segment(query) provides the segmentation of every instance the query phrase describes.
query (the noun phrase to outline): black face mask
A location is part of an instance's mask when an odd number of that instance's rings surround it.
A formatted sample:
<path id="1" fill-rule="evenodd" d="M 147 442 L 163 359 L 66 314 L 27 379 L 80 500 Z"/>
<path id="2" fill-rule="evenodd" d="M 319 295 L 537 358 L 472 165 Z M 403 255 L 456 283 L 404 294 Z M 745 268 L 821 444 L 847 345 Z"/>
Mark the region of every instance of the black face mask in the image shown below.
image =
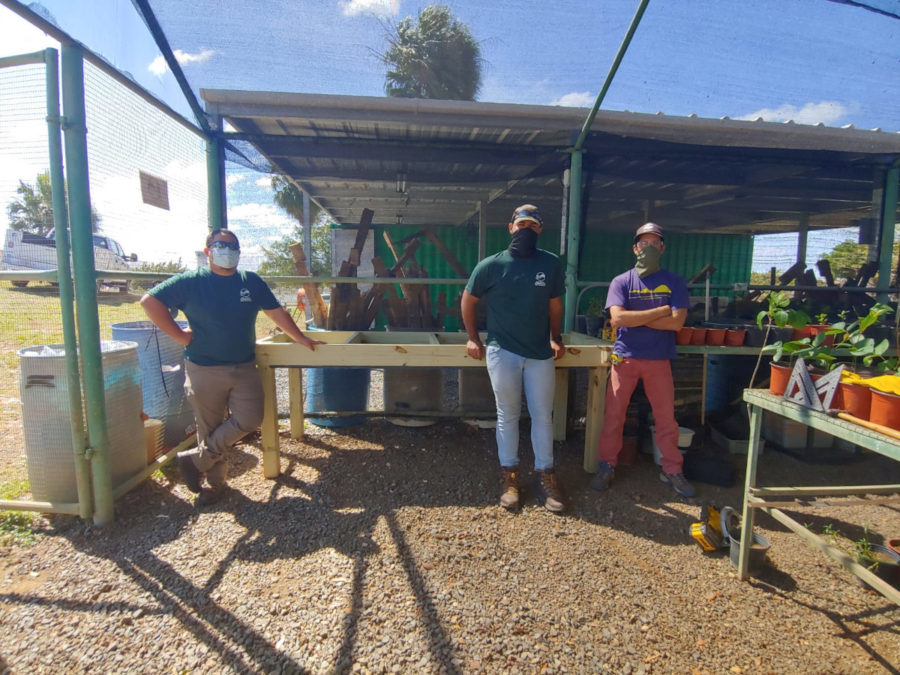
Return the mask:
<path id="1" fill-rule="evenodd" d="M 512 240 L 508 248 L 509 252 L 515 257 L 527 257 L 532 256 L 535 252 L 538 233 L 528 227 L 516 230 L 512 236 Z"/>

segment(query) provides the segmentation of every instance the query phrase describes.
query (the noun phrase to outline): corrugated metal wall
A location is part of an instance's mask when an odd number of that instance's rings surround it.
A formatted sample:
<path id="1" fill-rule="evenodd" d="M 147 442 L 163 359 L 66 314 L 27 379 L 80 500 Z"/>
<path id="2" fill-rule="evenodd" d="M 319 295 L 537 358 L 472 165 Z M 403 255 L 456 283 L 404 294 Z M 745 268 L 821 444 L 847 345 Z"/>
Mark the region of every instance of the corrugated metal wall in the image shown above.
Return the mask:
<path id="1" fill-rule="evenodd" d="M 710 281 L 714 284 L 730 284 L 749 281 L 753 247 L 752 237 L 748 235 L 701 235 L 669 234 L 666 239 L 665 267 L 689 279 L 708 263 L 717 268 Z M 632 235 L 625 233 L 604 233 L 590 232 L 582 242 L 579 281 L 608 281 L 633 265 Z M 478 261 L 478 228 L 434 227 L 435 234 L 470 273 Z M 439 249 L 423 237 L 415 256 L 417 262 L 431 278 L 453 278 L 457 277 Z M 403 246 L 396 243 L 420 230 L 416 227 L 373 227 L 376 255 L 381 256 L 388 268 L 396 262 L 383 237 L 386 230 L 402 255 Z M 489 228 L 486 234 L 486 250 L 489 255 L 505 248 L 510 240 L 506 228 Z M 440 292 L 445 292 L 448 304 L 453 304 L 464 287 L 460 285 L 437 285 L 431 287 L 432 302 L 436 303 Z M 539 247 L 554 252 L 559 252 L 559 229 L 546 228 L 539 239 Z M 605 289 L 585 292 L 579 312 L 583 312 L 592 294 L 605 300 Z M 446 330 L 455 330 L 459 327 L 454 320 L 447 319 Z M 703 295 L 703 289 L 695 289 L 693 295 Z M 379 319 L 378 327 L 383 327 L 383 320 Z M 716 295 L 731 295 L 725 291 Z"/>

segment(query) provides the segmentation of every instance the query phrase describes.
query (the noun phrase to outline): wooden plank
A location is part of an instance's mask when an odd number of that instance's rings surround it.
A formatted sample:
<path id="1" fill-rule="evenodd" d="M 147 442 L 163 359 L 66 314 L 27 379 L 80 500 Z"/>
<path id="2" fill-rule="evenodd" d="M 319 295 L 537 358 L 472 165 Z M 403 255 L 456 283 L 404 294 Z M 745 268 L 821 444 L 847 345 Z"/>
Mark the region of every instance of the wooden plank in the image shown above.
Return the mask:
<path id="1" fill-rule="evenodd" d="M 303 283 L 303 287 L 306 292 L 307 298 L 307 305 L 311 310 L 316 326 L 321 328 L 326 327 L 327 321 L 328 309 L 319 291 L 318 283 Z M 290 245 L 291 252 L 298 275 L 303 276 L 310 276 L 306 263 L 306 257 L 302 246 L 299 242 Z"/>
<path id="2" fill-rule="evenodd" d="M 607 365 L 594 367 L 589 371 L 585 431 L 585 441 L 583 461 L 583 466 L 586 472 L 596 473 L 598 464 L 599 441 L 604 412 L 607 382 L 609 369 Z M 569 347 L 566 352 L 570 352 L 575 348 Z"/>
<path id="3" fill-rule="evenodd" d="M 302 375 L 302 369 L 298 368 L 288 368 L 289 398 L 289 410 L 290 432 L 291 438 L 296 440 L 303 438 L 304 432 L 304 421 Z"/>
<path id="4" fill-rule="evenodd" d="M 434 232 L 430 226 L 425 228 L 425 235 L 427 239 L 439 249 L 445 259 L 459 278 L 468 278 L 469 273 L 466 269 L 458 260 L 454 255 Z"/>
<path id="5" fill-rule="evenodd" d="M 381 305 L 384 296 L 390 287 L 388 284 L 373 284 L 370 289 L 363 298 L 362 303 L 364 315 L 363 323 L 365 324 L 365 329 L 371 326 Z M 383 261 L 379 255 L 372 260 L 376 278 L 390 278 L 390 274 Z"/>
<path id="6" fill-rule="evenodd" d="M 277 478 L 280 473 L 280 455 L 278 433 L 276 386 L 274 369 L 270 367 L 264 360 L 257 358 L 257 369 L 262 386 L 264 396 L 263 400 L 264 408 L 263 418 L 260 427 L 263 455 L 263 463 L 264 477 L 272 479 Z"/>

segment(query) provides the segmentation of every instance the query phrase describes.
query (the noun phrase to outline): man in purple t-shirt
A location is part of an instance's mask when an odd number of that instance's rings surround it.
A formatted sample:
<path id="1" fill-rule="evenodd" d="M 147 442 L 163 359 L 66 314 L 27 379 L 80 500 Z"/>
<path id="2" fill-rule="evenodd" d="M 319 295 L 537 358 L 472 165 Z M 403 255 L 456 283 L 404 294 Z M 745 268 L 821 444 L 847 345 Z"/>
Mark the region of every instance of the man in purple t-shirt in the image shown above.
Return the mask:
<path id="1" fill-rule="evenodd" d="M 603 425 L 600 438 L 598 472 L 591 482 L 592 489 L 603 491 L 611 486 L 618 456 L 622 448 L 622 437 L 627 407 L 638 381 L 642 381 L 653 411 L 656 441 L 662 455 L 660 479 L 672 487 L 680 496 L 693 497 L 696 491 L 682 474 L 682 457 L 677 445 L 678 425 L 674 417 L 674 388 L 670 360 L 676 357 L 675 334 L 684 324 L 689 304 L 688 290 L 683 278 L 660 267 L 660 258 L 665 249 L 663 230 L 654 223 L 645 223 L 635 232 L 633 250 L 637 260 L 634 268 L 614 278 L 610 284 L 606 304 L 613 327 L 617 329 L 607 390 Z"/>

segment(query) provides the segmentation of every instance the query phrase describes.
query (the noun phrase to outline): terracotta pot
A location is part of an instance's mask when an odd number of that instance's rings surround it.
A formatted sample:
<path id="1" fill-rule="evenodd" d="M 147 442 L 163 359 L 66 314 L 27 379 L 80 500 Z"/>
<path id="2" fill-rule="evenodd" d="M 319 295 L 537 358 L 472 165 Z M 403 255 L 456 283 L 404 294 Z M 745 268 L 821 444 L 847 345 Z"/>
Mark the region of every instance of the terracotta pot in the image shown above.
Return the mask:
<path id="1" fill-rule="evenodd" d="M 770 363 L 770 382 L 769 389 L 770 393 L 777 395 L 783 395 L 787 387 L 793 368 L 789 366 L 785 366 L 777 363 Z"/>
<path id="2" fill-rule="evenodd" d="M 894 539 L 889 539 L 887 542 L 887 546 L 896 553 L 900 555 L 900 538 L 896 538 Z"/>
<path id="3" fill-rule="evenodd" d="M 812 339 L 820 333 L 823 333 L 828 330 L 830 326 L 825 324 L 818 324 L 816 325 L 808 325 L 801 329 L 793 331 L 791 339 L 796 340 L 808 337 Z M 834 335 L 830 335 L 825 338 L 824 344 L 827 346 L 833 346 L 834 342 Z"/>
<path id="4" fill-rule="evenodd" d="M 690 344 L 695 345 L 704 345 L 706 341 L 706 337 L 707 329 L 703 328 L 694 328 L 692 332 L 691 340 Z"/>
<path id="5" fill-rule="evenodd" d="M 712 346 L 723 346 L 726 335 L 726 329 L 722 328 L 708 328 L 706 331 L 705 344 Z"/>
<path id="6" fill-rule="evenodd" d="M 724 342 L 725 346 L 742 346 L 744 342 L 747 333 L 746 329 L 727 329 Z"/>
<path id="7" fill-rule="evenodd" d="M 862 385 L 845 382 L 840 382 L 831 407 L 835 409 L 845 410 L 855 417 L 866 420 L 869 420 L 871 401 L 872 397 L 870 388 Z"/>
<path id="8" fill-rule="evenodd" d="M 691 342 L 694 330 L 692 327 L 682 327 L 676 334 L 676 345 L 687 345 L 691 344 Z"/>
<path id="9" fill-rule="evenodd" d="M 871 389 L 871 403 L 869 419 L 871 422 L 895 429 L 900 429 L 900 396 L 879 391 L 875 389 Z"/>

